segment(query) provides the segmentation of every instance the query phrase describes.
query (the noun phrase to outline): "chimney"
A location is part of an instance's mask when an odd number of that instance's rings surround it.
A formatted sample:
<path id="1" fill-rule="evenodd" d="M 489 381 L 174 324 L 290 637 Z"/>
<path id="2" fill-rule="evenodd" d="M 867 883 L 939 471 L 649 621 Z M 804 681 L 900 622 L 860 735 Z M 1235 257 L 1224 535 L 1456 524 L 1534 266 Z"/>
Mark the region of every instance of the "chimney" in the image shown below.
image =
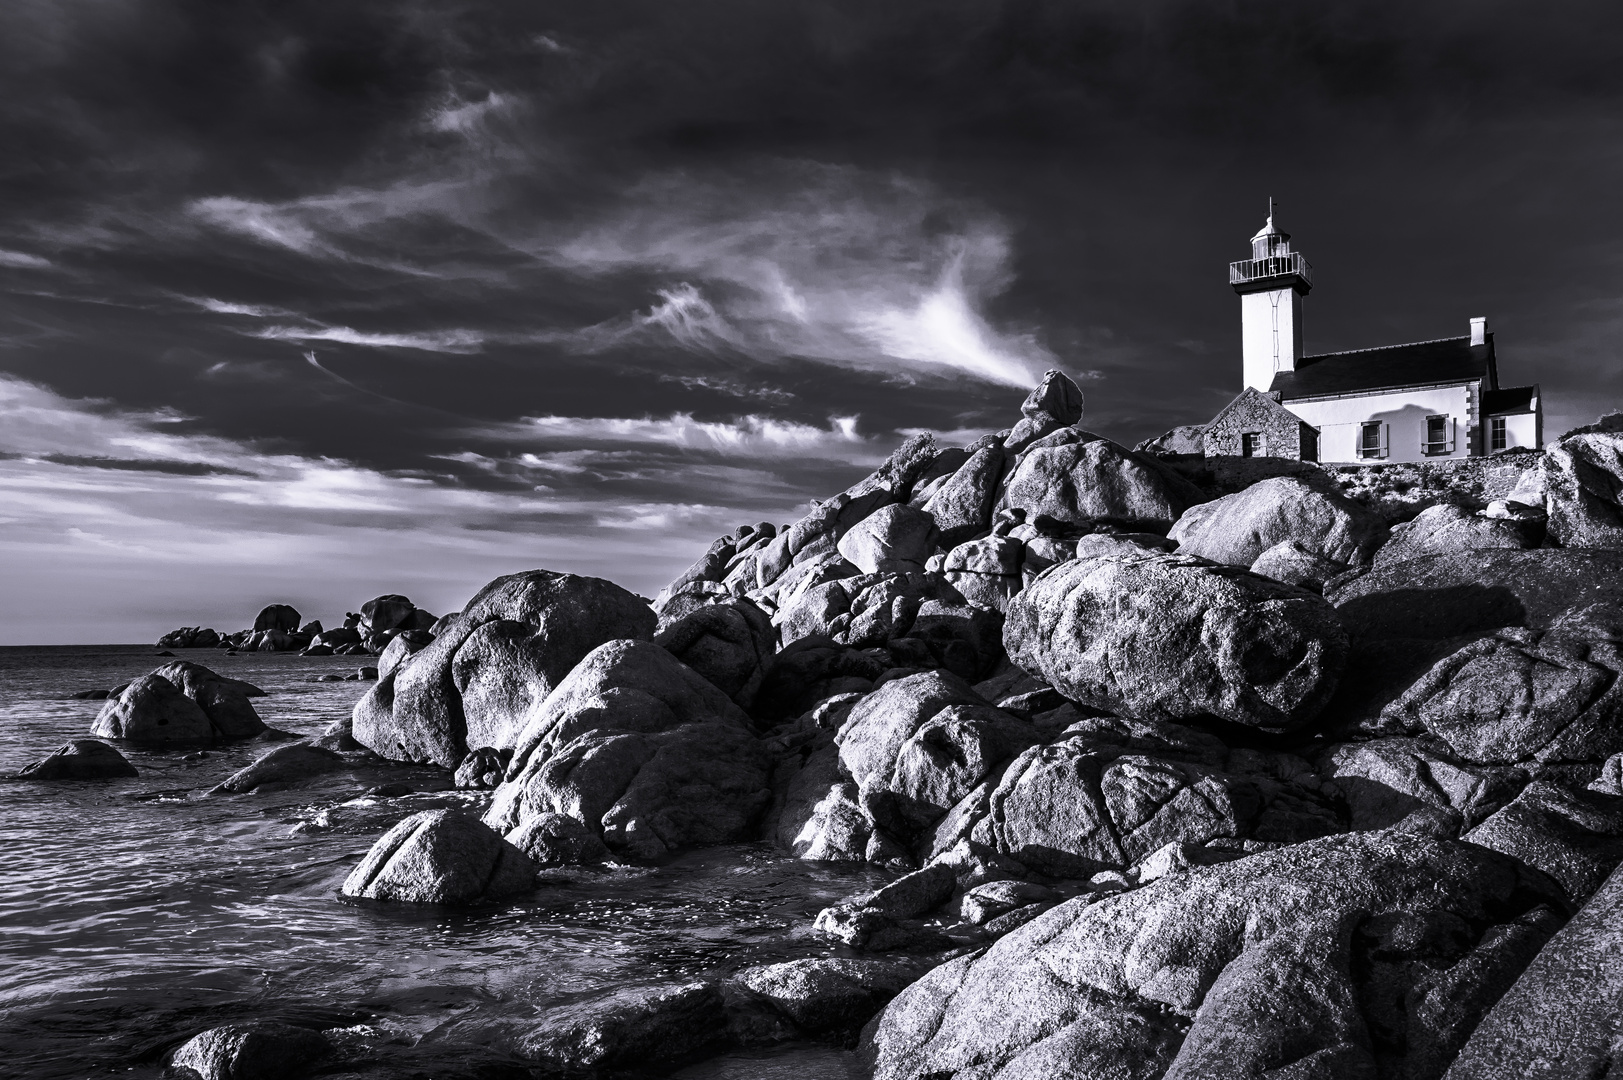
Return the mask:
<path id="1" fill-rule="evenodd" d="M 1486 345 L 1486 317 L 1472 317 L 1470 321 L 1470 345 L 1475 346 Z"/>

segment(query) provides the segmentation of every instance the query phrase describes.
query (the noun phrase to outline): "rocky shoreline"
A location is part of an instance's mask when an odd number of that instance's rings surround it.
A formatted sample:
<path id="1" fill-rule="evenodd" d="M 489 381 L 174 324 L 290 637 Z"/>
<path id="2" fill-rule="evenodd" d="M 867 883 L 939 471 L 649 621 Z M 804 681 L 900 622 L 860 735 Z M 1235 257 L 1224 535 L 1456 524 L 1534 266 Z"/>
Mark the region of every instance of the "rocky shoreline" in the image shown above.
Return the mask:
<path id="1" fill-rule="evenodd" d="M 439 808 L 399 820 L 350 873 L 340 893 L 353 904 L 493 905 L 545 886 L 545 869 L 603 863 L 655 864 L 693 848 L 766 841 L 796 857 L 881 867 L 890 882 L 825 908 L 812 925 L 841 955 L 743 969 L 720 978 L 616 992 L 547 1013 L 510 1043 L 537 1074 L 663 1073 L 731 1048 L 810 1038 L 855 1047 L 867 1074 L 891 1080 L 1218 1076 L 1452 1078 L 1605 1075 L 1623 1023 L 1614 977 L 1623 828 L 1623 432 L 1609 419 L 1460 483 L 1348 477 L 1324 469 L 1200 466 L 1149 445 L 1133 451 L 1081 429 L 1081 391 L 1054 372 L 1027 398 L 1017 425 L 959 449 L 911 438 L 876 472 L 787 525 L 740 525 L 650 602 L 608 581 L 536 569 L 499 578 L 443 619 L 384 595 L 331 632 L 278 604 L 236 635 L 184 627 L 160 646 L 376 654 L 376 676 L 348 720 L 318 739 L 284 742 L 214 789 L 225 796 L 369 761 L 436 765 L 457 788 L 487 793 L 479 814 Z M 247 685 L 178 659 L 108 696 L 92 735 L 175 748 L 268 737 Z M 339 1075 L 356 1064 L 321 1031 L 265 1023 L 207 1029 L 175 1053 L 173 1067 L 205 1077 Z M 129 775 L 130 764 L 109 743 L 80 739 L 24 773 L 34 780 Z"/>

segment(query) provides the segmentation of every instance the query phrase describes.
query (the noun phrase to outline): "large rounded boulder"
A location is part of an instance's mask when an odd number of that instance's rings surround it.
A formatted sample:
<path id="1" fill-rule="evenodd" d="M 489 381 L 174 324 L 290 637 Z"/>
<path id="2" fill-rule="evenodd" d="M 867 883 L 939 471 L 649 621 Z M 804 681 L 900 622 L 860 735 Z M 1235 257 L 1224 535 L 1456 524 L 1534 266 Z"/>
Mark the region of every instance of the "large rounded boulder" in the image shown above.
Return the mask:
<path id="1" fill-rule="evenodd" d="M 553 690 L 585 655 L 608 640 L 652 638 L 657 619 L 644 600 L 607 580 L 536 570 L 499 578 L 484 587 L 438 637 L 379 680 L 354 709 L 354 738 L 386 758 L 455 767 L 471 748 L 512 748 L 525 716 Z"/>
<path id="2" fill-rule="evenodd" d="M 1190 507 L 1173 526 L 1168 537 L 1178 542 L 1179 552 L 1234 566 L 1251 567 L 1263 553 L 1283 542 L 1293 542 L 1309 553 L 1344 566 L 1367 563 L 1388 535 L 1383 519 L 1336 492 L 1323 490 L 1298 478 L 1286 476 L 1262 480 L 1234 494 Z"/>
<path id="3" fill-rule="evenodd" d="M 1033 724 L 992 706 L 960 678 L 944 671 L 930 671 L 888 682 L 856 705 L 836 736 L 841 770 L 858 784 L 859 799 L 880 826 L 903 840 L 937 821 L 987 777 L 994 768 L 1040 740 Z"/>
<path id="4" fill-rule="evenodd" d="M 108 698 L 90 731 L 94 736 L 154 745 L 208 743 L 215 740 L 215 728 L 202 708 L 166 678 L 156 674 L 148 674 L 132 681 L 117 696 Z"/>
<path id="5" fill-rule="evenodd" d="M 297 631 L 300 624 L 300 614 L 293 606 L 282 604 L 271 604 L 262 609 L 256 617 L 253 628 L 254 632 L 271 631 L 290 633 Z"/>
<path id="6" fill-rule="evenodd" d="M 561 814 L 574 818 L 613 849 L 635 859 L 656 859 L 675 849 L 745 840 L 770 802 L 770 762 L 747 717 L 729 697 L 656 644 L 622 639 L 594 649 L 527 718 L 505 781 L 497 790 L 484 821 L 507 835 L 541 815 Z"/>
<path id="7" fill-rule="evenodd" d="M 461 905 L 496 900 L 530 891 L 534 886 L 537 867 L 530 858 L 477 819 L 458 810 L 442 809 L 417 813 L 402 820 L 381 837 L 343 883 L 340 893 L 351 898 L 442 905 Z"/>
<path id="8" fill-rule="evenodd" d="M 222 739 L 250 738 L 264 732 L 266 727 L 248 698 L 263 695 L 263 691 L 251 683 L 222 676 L 204 666 L 184 661 L 176 661 L 159 668 L 153 673 L 165 678 L 201 707 L 214 727 L 216 737 Z"/>
<path id="9" fill-rule="evenodd" d="M 1106 524 L 1138 530 L 1163 532 L 1191 506 L 1204 498 L 1199 489 L 1156 462 L 1092 433 L 1066 427 L 1027 446 L 1009 477 L 999 505 L 1024 512 L 1027 521 L 1077 527 L 1088 527 Z"/>
<path id="10" fill-rule="evenodd" d="M 1437 1077 L 1558 922 L 1562 899 L 1551 883 L 1504 856 L 1468 844 L 1388 831 L 1324 838 L 1218 866 L 1190 869 L 1105 900 L 1086 895 L 1059 905 L 985 950 L 946 962 L 901 992 L 865 1032 L 862 1050 L 875 1080 L 1010 1080 L 1045 1077 L 1191 1078 L 1196 1077 Z"/>
<path id="11" fill-rule="evenodd" d="M 1548 485 L 1546 497 L 1550 535 L 1566 548 L 1623 548 L 1623 432 L 1599 430 L 1567 435 L 1546 449 L 1545 470 Z"/>
<path id="12" fill-rule="evenodd" d="M 1297 728 L 1312 720 L 1334 692 L 1349 646 L 1334 610 L 1315 593 L 1183 554 L 1123 555 L 1077 559 L 1048 569 L 1010 603 L 1003 640 L 1011 660 L 1076 703 L 1141 719 L 1179 721 L 1209 716 L 1248 727 L 1279 731 Z"/>
<path id="13" fill-rule="evenodd" d="M 1385 565 L 1434 554 L 1462 553 L 1482 549 L 1526 549 L 1538 547 L 1545 534 L 1544 522 L 1537 519 L 1511 518 L 1493 518 L 1450 504 L 1441 504 L 1426 509 L 1413 519 L 1393 528 L 1390 539 L 1375 553 L 1375 565 Z"/>

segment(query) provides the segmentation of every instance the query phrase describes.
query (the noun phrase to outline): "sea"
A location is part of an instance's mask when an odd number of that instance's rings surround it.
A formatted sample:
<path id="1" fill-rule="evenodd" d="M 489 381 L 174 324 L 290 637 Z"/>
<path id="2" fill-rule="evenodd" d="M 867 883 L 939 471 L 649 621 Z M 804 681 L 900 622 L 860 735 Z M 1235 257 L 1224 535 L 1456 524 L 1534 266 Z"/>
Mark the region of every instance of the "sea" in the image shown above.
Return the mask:
<path id="1" fill-rule="evenodd" d="M 118 747 L 140 772 L 139 778 L 83 782 L 18 780 L 17 771 L 89 731 L 102 703 L 69 695 L 122 684 L 168 661 L 152 646 L 0 647 L 0 922 L 0 1076 L 48 1080 L 105 1076 L 160 1077 L 173 1050 L 203 1029 L 226 1023 L 265 1018 L 320 1028 L 345 1048 L 344 1059 L 368 1062 L 347 1075 L 435 1078 L 525 1076 L 531 1072 L 512 1047 L 548 1010 L 610 991 L 725 975 L 749 965 L 842 953 L 810 928 L 820 908 L 878 883 L 869 871 L 802 863 L 755 844 L 697 851 L 660 866 L 547 871 L 539 891 L 514 903 L 462 911 L 346 901 L 337 888 L 381 833 L 410 813 L 452 804 L 482 809 L 490 794 L 442 790 L 445 773 L 417 766 L 370 765 L 268 793 L 211 796 L 208 789 L 271 748 L 255 742 L 196 751 Z M 253 702 L 267 725 L 312 736 L 349 713 L 368 683 L 314 679 L 356 671 L 356 658 L 174 649 L 176 655 L 268 691 Z M 848 1080 L 857 1075 L 854 1056 L 839 1045 L 805 1042 L 727 1053 L 675 1073 L 681 1080 Z M 419 793 L 386 799 L 364 793 L 389 782 L 412 784 Z"/>

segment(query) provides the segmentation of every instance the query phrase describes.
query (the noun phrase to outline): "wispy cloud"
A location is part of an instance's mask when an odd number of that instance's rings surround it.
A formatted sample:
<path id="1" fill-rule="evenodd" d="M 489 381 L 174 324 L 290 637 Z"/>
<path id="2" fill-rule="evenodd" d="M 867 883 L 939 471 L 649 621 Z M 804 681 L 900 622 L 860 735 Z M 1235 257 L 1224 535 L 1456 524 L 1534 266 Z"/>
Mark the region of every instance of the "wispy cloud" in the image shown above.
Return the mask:
<path id="1" fill-rule="evenodd" d="M 477 331 L 464 330 L 394 333 L 378 333 L 358 331 L 348 327 L 336 326 L 306 327 L 284 326 L 269 326 L 252 331 L 252 336 L 270 340 L 281 340 L 301 343 L 319 341 L 382 348 L 403 348 L 433 352 L 466 354 L 481 351 L 486 337 Z"/>
<path id="2" fill-rule="evenodd" d="M 532 440 L 572 444 L 591 443 L 625 445 L 650 445 L 715 452 L 729 456 L 780 455 L 800 456 L 812 452 L 832 452 L 841 460 L 864 461 L 883 459 L 883 453 L 876 449 L 877 442 L 857 432 L 858 416 L 830 417 L 827 428 L 756 415 L 738 417 L 725 422 L 699 421 L 689 414 L 679 413 L 664 418 L 593 418 L 554 416 L 531 417 L 497 429 L 483 429 L 482 433 L 512 440 Z"/>
<path id="3" fill-rule="evenodd" d="M 0 266 L 12 267 L 22 269 L 50 269 L 53 265 L 50 260 L 28 253 L 10 250 L 0 249 Z"/>
<path id="4" fill-rule="evenodd" d="M 984 314 L 985 305 L 1011 283 L 1008 228 L 983 208 L 956 204 L 922 183 L 806 162 L 779 162 L 766 180 L 750 188 L 723 178 L 674 173 L 649 177 L 632 187 L 600 221 L 552 245 L 531 244 L 532 254 L 581 273 L 660 272 L 679 277 L 647 314 L 632 321 L 626 331 L 658 330 L 687 347 L 711 351 L 724 345 L 765 361 L 803 356 L 889 372 L 954 373 L 1012 386 L 1025 386 L 1058 361 L 1031 331 L 995 327 Z"/>
<path id="5" fill-rule="evenodd" d="M 634 274 L 652 282 L 649 306 L 596 326 L 539 325 L 484 338 L 560 345 L 590 352 L 655 339 L 701 353 L 723 352 L 771 364 L 809 358 L 908 379 L 924 376 L 966 377 L 1007 386 L 1025 386 L 1058 362 L 1033 328 L 999 325 L 987 315 L 989 304 L 1013 282 L 1009 226 L 987 208 L 945 195 L 918 179 L 802 160 L 763 161 L 740 173 L 654 172 L 554 217 L 534 189 L 545 182 L 534 135 L 518 137 L 504 119 L 526 108 L 521 95 L 493 91 L 481 100 L 451 99 L 428 113 L 425 127 L 456 136 L 464 145 L 457 154 L 425 154 L 414 169 L 374 188 L 358 185 L 281 202 L 215 195 L 190 203 L 190 217 L 212 228 L 316 260 L 381 267 L 426 277 L 482 276 L 497 288 L 519 289 L 513 268 L 402 256 L 394 242 L 402 230 L 429 221 L 484 238 L 497 251 L 587 284 Z M 471 329 L 404 335 L 334 326 L 264 328 L 262 336 L 460 352 L 477 348 Z M 522 207 L 513 202 L 517 190 L 529 192 Z"/>

